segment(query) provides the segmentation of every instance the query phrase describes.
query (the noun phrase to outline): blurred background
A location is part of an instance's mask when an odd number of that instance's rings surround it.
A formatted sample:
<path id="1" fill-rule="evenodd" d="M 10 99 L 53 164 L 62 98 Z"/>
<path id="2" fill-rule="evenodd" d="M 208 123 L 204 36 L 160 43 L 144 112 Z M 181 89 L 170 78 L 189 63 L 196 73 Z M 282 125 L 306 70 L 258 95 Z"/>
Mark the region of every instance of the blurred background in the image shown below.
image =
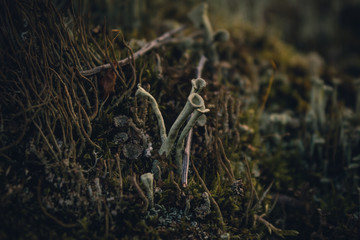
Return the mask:
<path id="1" fill-rule="evenodd" d="M 328 64 L 345 65 L 354 77 L 360 77 L 360 46 L 359 42 L 360 34 L 360 0 L 209 0 L 205 1 L 195 0 L 172 1 L 158 0 L 120 0 L 90 1 L 86 0 L 81 10 L 84 15 L 88 15 L 94 24 L 103 24 L 105 15 L 108 26 L 114 28 L 120 28 L 124 31 L 136 33 L 142 37 L 148 33 L 157 25 L 167 23 L 165 19 L 171 21 L 188 22 L 187 13 L 197 4 L 204 2 L 209 3 L 209 12 L 213 25 L 224 28 L 251 25 L 259 31 L 276 35 L 299 50 L 305 52 L 317 51 L 326 60 Z"/>

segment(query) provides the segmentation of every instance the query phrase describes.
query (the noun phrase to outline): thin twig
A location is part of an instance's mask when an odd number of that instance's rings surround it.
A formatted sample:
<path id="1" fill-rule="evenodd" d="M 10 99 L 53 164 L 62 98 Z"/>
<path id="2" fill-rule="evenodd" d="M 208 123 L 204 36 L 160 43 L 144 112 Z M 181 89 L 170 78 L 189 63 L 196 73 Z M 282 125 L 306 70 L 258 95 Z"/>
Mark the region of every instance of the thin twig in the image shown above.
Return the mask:
<path id="1" fill-rule="evenodd" d="M 135 60 L 149 51 L 154 48 L 156 48 L 162 45 L 167 43 L 171 36 L 182 31 L 187 27 L 183 26 L 182 26 L 180 27 L 172 30 L 164 34 L 148 43 L 139 50 L 135 52 L 133 57 L 134 59 Z M 81 71 L 80 72 L 82 75 L 87 76 L 93 75 L 98 73 L 104 70 L 111 68 L 111 64 L 109 63 L 107 64 L 101 65 L 89 70 Z M 131 59 L 132 58 L 128 57 L 126 58 L 118 61 L 118 65 L 121 66 L 127 65 L 130 61 Z"/>

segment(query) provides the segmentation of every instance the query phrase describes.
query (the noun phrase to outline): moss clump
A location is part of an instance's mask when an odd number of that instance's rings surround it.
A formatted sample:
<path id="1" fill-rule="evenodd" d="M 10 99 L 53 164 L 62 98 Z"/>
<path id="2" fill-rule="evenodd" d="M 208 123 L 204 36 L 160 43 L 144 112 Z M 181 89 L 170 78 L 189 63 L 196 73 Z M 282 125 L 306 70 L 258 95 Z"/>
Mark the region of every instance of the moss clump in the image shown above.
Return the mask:
<path id="1" fill-rule="evenodd" d="M 298 234 L 303 238 L 332 236 L 351 238 L 358 232 L 358 166 L 359 156 L 357 127 L 359 116 L 355 106 L 348 106 L 338 97 L 346 91 L 342 82 L 333 80 L 332 71 L 312 55 L 301 55 L 277 39 L 251 29 L 228 27 L 229 35 L 214 33 L 201 24 L 211 24 L 206 12 L 201 13 L 200 33 L 193 35 L 196 30 L 179 28 L 143 45 L 138 39 L 126 39 L 117 31 L 108 31 L 104 25 L 99 31 L 75 14 L 61 15 L 50 1 L 28 1 L 11 3 L 5 0 L 1 16 L 2 45 L 10 46 L 1 50 L 0 99 L 1 103 L 0 162 L 0 209 L 2 213 L 0 238 L 35 239 L 41 238 L 140 239 L 219 239 L 273 239 L 274 235 L 290 238 Z M 205 112 L 204 101 L 209 111 L 201 124 L 196 125 L 197 109 L 187 125 L 185 122 L 195 108 L 190 108 L 173 131 L 166 135 L 166 128 L 171 129 L 188 98 L 189 92 L 194 106 Z M 191 127 L 193 130 L 186 185 L 180 174 L 183 142 Z M 106 76 L 112 76 L 112 89 L 108 91 L 100 86 Z M 217 57 L 199 67 L 203 55 Z M 134 88 L 139 84 L 141 92 L 149 98 L 141 98 Z M 135 53 L 128 42 L 140 44 Z M 162 147 L 171 134 L 171 141 L 165 151 Z M 200 96 L 198 92 L 204 85 L 204 78 L 207 84 Z M 161 26 L 150 33 L 155 36 Z M 227 40 L 215 45 L 214 40 Z M 151 51 L 146 48 L 155 43 Z"/>

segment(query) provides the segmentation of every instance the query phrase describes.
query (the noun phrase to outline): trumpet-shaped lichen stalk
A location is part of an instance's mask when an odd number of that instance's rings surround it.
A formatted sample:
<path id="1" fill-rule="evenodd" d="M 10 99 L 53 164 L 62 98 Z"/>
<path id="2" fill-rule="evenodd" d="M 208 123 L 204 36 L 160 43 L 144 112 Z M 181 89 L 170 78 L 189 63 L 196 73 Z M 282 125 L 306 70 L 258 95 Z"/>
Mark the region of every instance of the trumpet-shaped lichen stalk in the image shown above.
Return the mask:
<path id="1" fill-rule="evenodd" d="M 152 173 L 146 173 L 142 175 L 141 175 L 140 179 L 145 188 L 147 195 L 148 201 L 149 199 L 150 208 L 153 208 L 154 206 L 154 196 L 153 189 L 154 191 L 153 185 L 154 177 Z"/>
<path id="2" fill-rule="evenodd" d="M 163 118 L 157 103 L 154 97 L 139 85 L 138 84 L 138 89 L 135 94 L 136 96 L 139 95 L 148 97 L 150 99 L 150 103 L 153 110 L 157 119 L 159 127 L 160 135 L 162 143 L 163 145 L 167 138 L 166 133 L 166 129 Z"/>
<path id="3" fill-rule="evenodd" d="M 198 79 L 193 79 L 191 80 L 192 88 L 190 94 L 193 93 L 200 93 L 205 86 L 206 86 L 206 82 L 205 80 L 201 78 L 196 78 Z"/>
<path id="4" fill-rule="evenodd" d="M 204 105 L 204 101 L 200 95 L 196 93 L 191 93 L 188 98 L 187 102 L 184 107 L 183 109 L 175 121 L 170 130 L 167 139 L 163 143 L 159 151 L 160 156 L 161 155 L 165 153 L 167 157 L 168 156 L 173 146 L 179 131 L 179 130 L 186 120 L 191 113 L 195 110 L 203 106 Z"/>
<path id="5" fill-rule="evenodd" d="M 213 31 L 208 15 L 208 4 L 206 3 L 201 3 L 201 4 L 194 8 L 188 15 L 189 17 L 197 28 L 205 30 L 204 31 L 206 44 L 208 45 L 212 43 L 213 37 Z"/>
<path id="6" fill-rule="evenodd" d="M 223 42 L 228 40 L 230 36 L 227 30 L 219 30 L 214 33 L 208 16 L 208 7 L 207 3 L 202 3 L 193 9 L 188 15 L 191 20 L 196 27 L 204 31 L 204 46 L 205 54 L 209 59 L 213 63 L 218 63 L 218 55 L 216 49 L 216 44 L 219 42 Z"/>
<path id="7" fill-rule="evenodd" d="M 191 145 L 192 135 L 193 130 L 192 127 L 187 135 L 187 137 L 185 141 L 184 139 L 185 144 L 183 154 L 182 160 L 182 164 L 179 164 L 179 166 L 182 166 L 182 183 L 185 188 L 187 185 L 188 172 L 189 164 L 190 153 L 191 149 Z M 205 80 L 201 78 L 202 71 L 207 60 L 207 59 L 203 54 L 200 59 L 199 63 L 197 67 L 197 79 L 195 79 L 191 80 L 192 86 L 191 93 L 195 92 L 198 93 L 206 86 L 206 82 Z M 190 117 L 191 118 L 192 117 L 194 113 L 192 113 Z M 202 117 L 206 119 L 204 115 Z"/>
<path id="8" fill-rule="evenodd" d="M 182 154 L 184 146 L 184 140 L 185 138 L 196 123 L 200 116 L 210 111 L 209 109 L 206 109 L 204 103 L 202 106 L 194 111 L 190 119 L 187 123 L 182 132 L 181 133 L 176 146 L 176 161 L 180 175 L 183 171 L 183 168 L 188 170 L 188 160 L 184 167 L 183 165 Z M 186 178 L 186 176 L 182 176 L 182 178 Z M 185 174 L 187 174 L 187 170 L 186 172 Z"/>

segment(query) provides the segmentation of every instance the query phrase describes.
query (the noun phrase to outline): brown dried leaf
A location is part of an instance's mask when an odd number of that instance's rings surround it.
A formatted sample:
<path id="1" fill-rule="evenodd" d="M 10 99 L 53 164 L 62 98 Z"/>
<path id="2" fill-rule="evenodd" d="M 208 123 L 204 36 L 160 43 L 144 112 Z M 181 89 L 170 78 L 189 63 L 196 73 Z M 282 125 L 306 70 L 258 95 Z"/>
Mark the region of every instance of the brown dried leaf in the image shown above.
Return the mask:
<path id="1" fill-rule="evenodd" d="M 115 92 L 116 77 L 117 77 L 116 73 L 115 73 L 114 69 L 110 68 L 112 69 L 107 70 L 106 74 L 100 79 L 99 84 L 103 89 L 104 91 L 104 98 L 108 97 L 110 94 Z M 114 61 L 115 70 L 118 66 L 117 63 L 118 62 Z"/>

